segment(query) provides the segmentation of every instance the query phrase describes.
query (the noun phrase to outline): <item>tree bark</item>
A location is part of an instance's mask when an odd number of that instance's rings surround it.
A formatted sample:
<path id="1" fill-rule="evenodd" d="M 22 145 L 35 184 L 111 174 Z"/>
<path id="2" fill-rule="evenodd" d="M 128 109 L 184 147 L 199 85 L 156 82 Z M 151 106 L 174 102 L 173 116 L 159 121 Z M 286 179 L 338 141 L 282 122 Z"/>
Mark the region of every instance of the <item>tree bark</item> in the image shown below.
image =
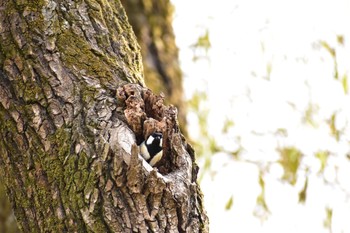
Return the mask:
<path id="1" fill-rule="evenodd" d="M 208 221 L 202 203 L 202 196 L 196 181 L 198 169 L 195 163 L 194 152 L 181 134 L 177 121 L 176 108 L 163 105 L 163 96 L 157 96 L 144 86 L 140 50 L 122 7 L 119 1 L 66 1 L 0 1 L 0 10 L 0 176 L 4 184 L 20 229 L 24 232 L 208 232 Z M 136 145 L 155 130 L 163 132 L 164 142 L 163 148 L 165 156 L 155 168 L 150 167 L 140 156 Z"/>

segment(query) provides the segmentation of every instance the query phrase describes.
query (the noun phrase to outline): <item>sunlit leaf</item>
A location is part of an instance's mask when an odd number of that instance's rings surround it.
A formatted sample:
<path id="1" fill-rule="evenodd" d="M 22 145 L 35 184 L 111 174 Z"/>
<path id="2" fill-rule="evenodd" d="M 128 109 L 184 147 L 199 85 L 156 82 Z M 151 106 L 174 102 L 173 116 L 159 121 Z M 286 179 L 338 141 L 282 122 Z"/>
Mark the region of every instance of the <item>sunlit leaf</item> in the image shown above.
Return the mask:
<path id="1" fill-rule="evenodd" d="M 346 94 L 348 93 L 348 78 L 346 74 L 344 74 L 342 78 L 342 84 L 345 95 Z"/>
<path id="2" fill-rule="evenodd" d="M 225 208 L 226 210 L 230 210 L 232 208 L 233 202 L 233 196 L 231 196 L 227 202 L 225 206 Z"/>
<path id="3" fill-rule="evenodd" d="M 207 29 L 204 34 L 204 35 L 198 37 L 197 42 L 190 46 L 193 50 L 193 59 L 192 57 L 193 62 L 194 62 L 200 59 L 206 59 L 210 60 L 210 57 L 208 56 L 208 52 L 211 46 L 211 44 L 209 34 L 209 30 Z"/>
<path id="4" fill-rule="evenodd" d="M 309 124 L 313 126 L 314 127 L 316 127 L 316 123 L 313 118 L 314 114 L 316 114 L 319 108 L 318 106 L 310 103 L 308 106 L 308 107 L 305 112 L 305 114 L 303 118 L 304 121 Z"/>
<path id="5" fill-rule="evenodd" d="M 211 166 L 211 159 L 210 158 L 206 158 L 205 161 L 203 168 L 204 169 L 209 169 Z"/>
<path id="6" fill-rule="evenodd" d="M 262 207 L 264 207 L 262 208 L 266 211 L 268 211 L 268 207 L 266 203 L 265 196 L 262 192 L 257 198 L 257 204 Z"/>
<path id="7" fill-rule="evenodd" d="M 336 114 L 334 114 L 336 113 L 332 114 L 331 118 L 328 122 L 331 132 L 331 134 L 335 137 L 338 142 L 339 140 L 340 134 L 339 129 L 338 131 L 335 125 L 336 118 Z"/>
<path id="8" fill-rule="evenodd" d="M 200 103 L 205 101 L 206 99 L 207 101 L 207 94 L 204 92 L 196 91 L 193 95 L 192 97 L 187 103 L 189 107 L 197 111 L 201 110 L 199 109 L 200 107 Z"/>
<path id="9" fill-rule="evenodd" d="M 288 135 L 287 129 L 283 128 L 278 128 L 275 133 L 276 136 L 280 136 L 287 137 Z"/>
<path id="10" fill-rule="evenodd" d="M 270 213 L 270 212 L 265 199 L 265 182 L 263 177 L 263 173 L 260 170 L 259 177 L 259 186 L 261 187 L 261 191 L 259 195 L 257 196 L 256 203 L 257 204 L 255 209 L 254 211 L 254 215 L 258 217 L 262 220 L 266 219 Z"/>
<path id="11" fill-rule="evenodd" d="M 207 109 L 205 110 L 203 110 L 199 111 L 198 119 L 200 130 L 201 135 L 203 135 L 207 141 L 207 139 L 209 140 L 207 125 L 208 111 Z M 211 144 L 210 142 L 210 146 L 212 146 Z M 208 143 L 207 144 L 208 146 Z"/>
<path id="12" fill-rule="evenodd" d="M 261 188 L 263 193 L 265 192 L 265 182 L 263 178 L 263 175 L 260 171 L 259 178 L 259 184 Z"/>
<path id="13" fill-rule="evenodd" d="M 236 159 L 238 159 L 240 154 L 241 154 L 241 153 L 243 149 L 241 146 L 237 149 L 238 150 L 232 151 L 229 153 Z"/>
<path id="14" fill-rule="evenodd" d="M 336 54 L 336 53 L 335 49 L 330 46 L 326 41 L 320 41 L 320 45 L 328 51 L 333 58 L 335 58 Z"/>
<path id="15" fill-rule="evenodd" d="M 327 151 L 318 151 L 315 155 L 316 158 L 318 158 L 321 164 L 321 167 L 319 172 L 323 172 L 327 163 L 328 158 L 329 156 L 329 152 Z"/>
<path id="16" fill-rule="evenodd" d="M 212 154 L 222 151 L 222 149 L 217 145 L 217 141 L 214 138 L 210 137 L 209 140 L 209 145 L 210 153 Z"/>
<path id="17" fill-rule="evenodd" d="M 230 128 L 234 126 L 234 124 L 233 120 L 227 119 L 226 119 L 224 123 L 222 131 L 223 133 L 227 133 Z"/>
<path id="18" fill-rule="evenodd" d="M 254 210 L 253 214 L 261 220 L 266 220 L 270 214 L 270 212 L 266 203 L 264 194 L 262 192 L 257 198 L 256 202 L 257 202 L 256 208 Z"/>
<path id="19" fill-rule="evenodd" d="M 334 78 L 337 80 L 339 80 L 339 76 L 338 65 L 336 57 L 336 50 L 329 45 L 326 41 L 321 41 L 319 42 L 321 46 L 321 47 L 325 48 L 332 57 L 333 58 L 334 66 Z"/>
<path id="20" fill-rule="evenodd" d="M 327 229 L 331 230 L 332 226 L 332 224 L 333 210 L 331 208 L 327 207 L 326 208 L 326 219 L 324 221 L 324 227 Z"/>
<path id="21" fill-rule="evenodd" d="M 342 35 L 337 35 L 337 41 L 339 45 L 344 45 L 344 36 Z"/>
<path id="22" fill-rule="evenodd" d="M 270 78 L 272 71 L 272 63 L 270 62 L 269 61 L 266 65 L 266 79 L 269 80 L 270 80 Z"/>
<path id="23" fill-rule="evenodd" d="M 346 154 L 346 157 L 349 161 L 350 159 L 350 154 L 348 154 L 350 153 Z"/>
<path id="24" fill-rule="evenodd" d="M 200 47 L 205 49 L 207 51 L 211 46 L 209 34 L 209 30 L 206 30 L 205 34 L 199 37 L 198 36 L 197 42 L 193 45 L 192 46 L 196 48 L 200 48 Z"/>
<path id="25" fill-rule="evenodd" d="M 308 182 L 308 178 L 306 178 L 304 184 L 303 188 L 299 193 L 299 203 L 305 203 L 307 195 Z"/>
<path id="26" fill-rule="evenodd" d="M 339 78 L 339 74 L 336 61 L 335 60 L 335 64 L 334 67 L 335 65 L 334 72 L 334 77 L 337 81 Z"/>
<path id="27" fill-rule="evenodd" d="M 284 170 L 284 174 L 282 178 L 284 180 L 288 182 L 293 185 L 296 183 L 297 177 L 297 172 L 301 161 L 302 155 L 302 153 L 297 149 L 293 147 L 285 147 L 287 148 L 280 149 L 279 152 L 280 152 L 281 158 L 279 162 L 282 166 Z"/>
<path id="28" fill-rule="evenodd" d="M 195 62 L 199 60 L 200 58 L 200 57 L 194 54 L 192 58 L 192 61 Z"/>

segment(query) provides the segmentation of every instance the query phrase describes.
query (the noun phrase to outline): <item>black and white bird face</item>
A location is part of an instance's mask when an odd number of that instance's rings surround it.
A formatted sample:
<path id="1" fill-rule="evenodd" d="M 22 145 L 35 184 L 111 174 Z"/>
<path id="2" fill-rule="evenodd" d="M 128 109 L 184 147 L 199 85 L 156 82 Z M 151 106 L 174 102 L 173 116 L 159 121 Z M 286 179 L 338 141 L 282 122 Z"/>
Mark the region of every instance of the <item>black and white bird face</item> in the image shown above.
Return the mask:
<path id="1" fill-rule="evenodd" d="M 152 133 L 145 141 L 141 143 L 140 148 L 141 155 L 142 155 L 147 162 L 149 162 L 150 165 L 153 166 L 162 158 L 162 134 L 160 133 L 154 132 L 156 133 Z"/>

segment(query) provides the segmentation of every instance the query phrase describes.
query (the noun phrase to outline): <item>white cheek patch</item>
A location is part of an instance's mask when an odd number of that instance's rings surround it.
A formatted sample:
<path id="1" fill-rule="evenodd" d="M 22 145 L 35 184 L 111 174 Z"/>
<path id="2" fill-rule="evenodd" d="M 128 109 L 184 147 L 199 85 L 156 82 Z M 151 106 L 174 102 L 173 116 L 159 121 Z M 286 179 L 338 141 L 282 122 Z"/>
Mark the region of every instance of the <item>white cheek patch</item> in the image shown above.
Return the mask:
<path id="1" fill-rule="evenodd" d="M 161 137 L 159 146 L 162 147 L 163 144 L 162 139 Z"/>
<path id="2" fill-rule="evenodd" d="M 153 142 L 154 138 L 151 134 L 151 137 L 150 135 L 146 142 L 147 145 L 151 145 Z"/>
<path id="3" fill-rule="evenodd" d="M 149 160 L 150 159 L 150 155 L 146 146 L 145 143 L 142 143 L 140 146 L 140 152 L 143 157 L 145 160 Z"/>

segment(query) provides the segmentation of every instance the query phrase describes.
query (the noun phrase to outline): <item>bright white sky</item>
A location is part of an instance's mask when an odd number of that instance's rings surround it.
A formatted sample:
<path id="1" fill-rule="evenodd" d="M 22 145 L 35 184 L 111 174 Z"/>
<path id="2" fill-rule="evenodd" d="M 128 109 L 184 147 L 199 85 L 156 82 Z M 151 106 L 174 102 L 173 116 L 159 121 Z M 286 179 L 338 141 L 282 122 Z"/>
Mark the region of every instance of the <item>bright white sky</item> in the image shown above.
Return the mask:
<path id="1" fill-rule="evenodd" d="M 210 219 L 211 232 L 256 232 L 272 233 L 277 232 L 319 233 L 328 232 L 323 226 L 323 222 L 326 217 L 325 206 L 333 208 L 332 233 L 350 232 L 350 207 L 349 196 L 337 186 L 325 185 L 316 172 L 320 169 L 320 162 L 313 156 L 316 151 L 327 150 L 332 154 L 325 172 L 327 180 L 331 182 L 337 179 L 343 189 L 350 194 L 350 164 L 345 155 L 350 153 L 350 96 L 345 94 L 340 81 L 334 79 L 334 61 L 328 52 L 318 44 L 324 40 L 332 47 L 336 47 L 339 77 L 350 74 L 350 0 L 296 0 L 292 1 L 270 0 L 192 0 L 188 1 L 172 0 L 176 9 L 174 23 L 175 32 L 180 50 L 180 59 L 185 78 L 185 88 L 187 99 L 196 91 L 205 91 L 209 100 L 203 104 L 203 108 L 209 108 L 208 127 L 209 131 L 225 149 L 230 150 L 242 145 L 244 149 L 243 155 L 245 159 L 264 163 L 278 161 L 277 147 L 294 146 L 305 154 L 303 164 L 310 166 L 307 199 L 306 204 L 298 204 L 298 193 L 303 187 L 305 176 L 303 169 L 299 172 L 297 184 L 293 186 L 280 181 L 283 171 L 281 165 L 273 165 L 265 177 L 266 187 L 266 202 L 272 214 L 263 222 L 252 214 L 256 211 L 256 199 L 261 191 L 258 182 L 259 171 L 255 165 L 244 162 L 235 161 L 223 152 L 212 156 L 212 165 L 210 171 L 205 174 L 201 184 L 205 197 L 205 203 Z M 203 59 L 193 62 L 193 52 L 190 48 L 206 30 L 209 30 L 211 46 L 208 54 L 209 60 Z M 336 114 L 336 128 L 346 131 L 338 141 L 331 135 L 329 126 L 326 122 L 331 118 L 332 114 Z M 201 140 L 195 114 L 189 114 L 189 129 L 194 139 Z M 313 118 L 315 125 L 305 124 L 303 118 L 311 103 L 316 109 Z M 221 129 L 226 118 L 232 120 L 235 124 L 225 136 Z M 279 129 L 285 129 L 288 134 L 284 139 L 273 134 Z M 234 204 L 230 210 L 225 210 L 225 205 L 231 196 Z M 345 45 L 341 46 L 337 42 L 337 34 L 345 37 Z M 271 67 L 270 75 L 267 68 Z"/>

